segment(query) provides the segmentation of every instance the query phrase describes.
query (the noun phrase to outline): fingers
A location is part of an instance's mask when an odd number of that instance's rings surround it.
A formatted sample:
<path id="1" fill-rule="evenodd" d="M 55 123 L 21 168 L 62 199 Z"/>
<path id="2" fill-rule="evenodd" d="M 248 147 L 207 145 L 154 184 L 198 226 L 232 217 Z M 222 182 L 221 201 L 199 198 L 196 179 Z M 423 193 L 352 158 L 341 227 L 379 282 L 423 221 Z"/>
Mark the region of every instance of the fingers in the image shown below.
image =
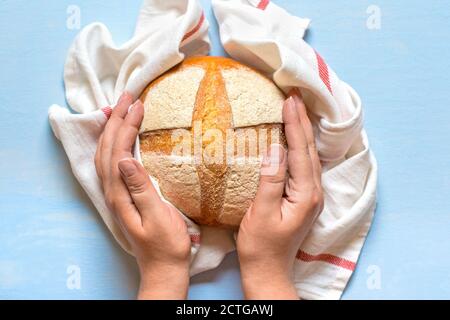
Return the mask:
<path id="1" fill-rule="evenodd" d="M 312 163 L 309 154 L 308 144 L 297 109 L 296 103 L 293 97 L 289 97 L 286 101 L 283 107 L 283 119 L 286 138 L 288 146 L 288 164 L 291 187 L 299 189 L 299 185 L 307 185 L 314 184 Z"/>
<path id="2" fill-rule="evenodd" d="M 120 124 L 122 119 L 127 115 L 128 108 L 132 101 L 132 98 L 130 94 L 126 92 L 124 92 L 119 99 L 118 103 L 114 109 L 111 117 L 107 123 L 104 130 L 99 139 L 94 159 L 97 174 L 101 181 L 103 180 L 104 172 L 103 174 L 104 167 L 108 167 L 108 164 L 110 160 L 110 156 L 112 148 L 112 144 L 111 142 L 115 135 L 115 131 Z M 104 146 L 103 142 L 105 134 L 106 136 L 107 144 L 109 144 Z"/>
<path id="3" fill-rule="evenodd" d="M 253 205 L 255 212 L 266 214 L 273 214 L 276 212 L 280 213 L 279 209 L 285 186 L 287 167 L 287 154 L 285 149 L 280 144 L 272 144 L 269 153 L 264 159 L 262 163 L 259 185 Z"/>
<path id="4" fill-rule="evenodd" d="M 123 158 L 131 156 L 131 148 L 136 138 L 137 133 L 132 136 L 132 141 L 128 142 L 129 149 L 120 148 L 119 152 L 115 152 L 115 146 L 121 131 L 124 131 L 123 127 L 139 126 L 135 124 L 142 119 L 138 119 L 140 114 L 128 113 L 133 98 L 130 94 L 124 93 L 120 98 L 99 140 L 97 150 L 95 156 L 95 162 L 97 173 L 101 180 L 103 189 L 108 207 L 113 211 L 123 227 L 127 230 L 131 230 L 139 227 L 142 223 L 141 217 L 127 188 L 122 178 L 118 166 L 118 161 Z M 122 139 L 121 145 L 126 145 Z"/>
<path id="5" fill-rule="evenodd" d="M 129 106 L 132 104 L 133 100 L 132 96 L 128 93 L 125 92 L 120 98 L 116 106 L 113 110 L 112 114 L 105 127 L 103 134 L 102 144 L 100 152 L 101 152 L 101 160 L 102 174 L 107 184 L 110 174 L 107 172 L 111 170 L 111 159 L 114 142 L 117 136 L 117 133 L 124 119 L 127 114 Z"/>
<path id="6" fill-rule="evenodd" d="M 103 133 L 102 133 L 99 138 L 97 145 L 97 148 L 95 153 L 94 160 L 97 175 L 99 178 L 101 182 L 103 178 L 102 179 L 103 173 L 102 174 L 101 156 L 101 152 L 103 137 Z"/>
<path id="7" fill-rule="evenodd" d="M 308 150 L 312 165 L 313 170 L 313 174 L 316 185 L 321 189 L 321 174 L 322 170 L 318 153 L 315 142 L 315 139 L 312 125 L 310 120 L 307 114 L 306 108 L 302 98 L 301 93 L 297 88 L 291 92 L 291 96 L 292 96 L 296 103 L 297 109 L 303 129 L 308 146 Z"/>
<path id="8" fill-rule="evenodd" d="M 117 132 L 116 138 L 113 149 L 113 153 L 119 155 L 124 152 L 128 153 L 132 153 L 132 148 L 136 140 L 142 120 L 144 116 L 144 108 L 142 102 L 138 99 L 129 109 L 129 111 Z"/>
<path id="9" fill-rule="evenodd" d="M 111 178 L 110 184 L 114 190 L 116 190 L 121 194 L 126 194 L 135 207 L 135 212 L 142 218 L 141 208 L 138 207 L 133 196 L 140 197 L 137 193 L 144 193 L 142 188 L 147 187 L 147 184 L 143 184 L 149 180 L 146 173 L 143 175 L 146 180 L 140 179 L 136 180 L 133 176 L 127 175 L 131 180 L 131 184 L 127 185 L 125 180 L 123 179 L 125 170 L 128 167 L 130 172 L 132 169 L 137 170 L 132 164 L 131 168 L 126 163 L 123 165 L 125 169 L 121 170 L 119 164 L 122 159 L 132 157 L 132 148 L 137 136 L 139 127 L 143 117 L 143 107 L 141 102 L 138 101 L 126 110 L 130 110 L 129 111 L 116 131 L 115 138 L 113 142 L 112 153 L 110 159 L 110 180 Z M 118 210 L 117 214 L 120 215 L 128 214 L 129 212 Z M 134 195 L 130 192 L 133 191 Z"/>
<path id="10" fill-rule="evenodd" d="M 144 222 L 153 213 L 162 211 L 161 208 L 163 204 L 161 199 L 152 184 L 145 169 L 134 159 L 129 158 L 119 161 L 118 165 L 122 178 L 125 183 L 133 201 L 137 208 Z"/>

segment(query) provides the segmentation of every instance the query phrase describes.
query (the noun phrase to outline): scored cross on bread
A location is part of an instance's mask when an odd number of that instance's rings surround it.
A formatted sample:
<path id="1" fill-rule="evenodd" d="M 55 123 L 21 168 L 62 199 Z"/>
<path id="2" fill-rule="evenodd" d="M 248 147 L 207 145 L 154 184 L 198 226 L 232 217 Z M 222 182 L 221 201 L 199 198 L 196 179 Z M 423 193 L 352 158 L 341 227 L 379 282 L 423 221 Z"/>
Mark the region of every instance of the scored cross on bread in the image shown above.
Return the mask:
<path id="1" fill-rule="evenodd" d="M 145 110 L 140 136 L 140 149 L 142 161 L 148 173 L 156 179 L 165 198 L 187 216 L 196 222 L 203 225 L 237 228 L 255 195 L 258 186 L 261 158 L 265 155 L 270 144 L 279 143 L 286 146 L 282 122 L 282 108 L 285 97 L 272 81 L 256 71 L 233 60 L 220 57 L 193 57 L 186 60 L 151 83 L 141 96 Z"/>

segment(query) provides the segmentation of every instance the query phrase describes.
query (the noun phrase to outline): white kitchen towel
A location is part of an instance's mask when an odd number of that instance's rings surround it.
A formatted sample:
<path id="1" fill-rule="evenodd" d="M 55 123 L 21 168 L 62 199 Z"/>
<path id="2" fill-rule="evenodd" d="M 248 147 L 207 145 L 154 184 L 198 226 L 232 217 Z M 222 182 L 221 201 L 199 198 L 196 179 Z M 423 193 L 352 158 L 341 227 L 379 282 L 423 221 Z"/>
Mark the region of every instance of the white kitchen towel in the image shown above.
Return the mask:
<path id="1" fill-rule="evenodd" d="M 222 43 L 231 56 L 266 73 L 286 92 L 293 87 L 301 87 L 316 131 L 318 148 L 324 167 L 323 182 L 325 193 L 325 208 L 298 253 L 295 268 L 295 281 L 300 297 L 307 299 L 338 299 L 354 269 L 371 221 L 375 204 L 376 162 L 369 149 L 367 138 L 362 128 L 361 102 L 357 94 L 336 76 L 320 56 L 301 39 L 310 21 L 294 17 L 268 0 L 217 0 L 212 3 L 219 23 Z M 49 109 L 49 117 L 54 133 L 62 143 L 70 161 L 73 173 L 94 204 L 108 227 L 125 250 L 131 253 L 130 247 L 106 206 L 93 161 L 97 140 L 118 97 L 125 89 L 137 97 L 149 82 L 181 61 L 186 56 L 208 53 L 209 47 L 207 32 L 208 26 L 200 6 L 196 0 L 172 0 L 166 1 L 146 0 L 143 4 L 133 39 L 119 47 L 114 45 L 111 35 L 103 24 L 96 23 L 85 27 L 77 37 L 69 52 L 65 68 L 66 95 L 71 108 L 82 114 L 71 114 L 67 109 L 54 105 Z M 191 275 L 216 267 L 227 253 L 235 248 L 231 232 L 197 226 L 187 219 L 192 242 L 192 254 Z"/>

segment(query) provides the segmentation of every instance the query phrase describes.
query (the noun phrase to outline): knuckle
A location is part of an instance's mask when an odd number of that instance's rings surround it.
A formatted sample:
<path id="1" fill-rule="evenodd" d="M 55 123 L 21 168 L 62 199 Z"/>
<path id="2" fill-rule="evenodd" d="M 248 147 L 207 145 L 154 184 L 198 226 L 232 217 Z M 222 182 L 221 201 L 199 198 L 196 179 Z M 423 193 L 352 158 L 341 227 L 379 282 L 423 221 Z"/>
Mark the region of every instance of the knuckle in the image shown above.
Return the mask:
<path id="1" fill-rule="evenodd" d="M 98 157 L 96 157 L 94 162 L 96 171 L 98 177 L 101 178 L 101 171 L 99 163 L 99 160 L 96 158 Z"/>
<path id="2" fill-rule="evenodd" d="M 285 182 L 285 174 L 279 172 L 271 174 L 261 172 L 260 181 L 260 183 L 279 184 Z"/>
<path id="3" fill-rule="evenodd" d="M 313 137 L 309 143 L 309 152 L 313 153 L 317 153 L 317 146 L 315 141 Z"/>
<path id="4" fill-rule="evenodd" d="M 102 178 L 102 172 L 100 156 L 98 150 L 97 151 L 95 155 L 94 162 L 94 163 L 97 175 L 101 180 Z"/>
<path id="5" fill-rule="evenodd" d="M 112 192 L 107 191 L 106 193 L 105 191 L 105 201 L 108 208 L 114 211 L 116 206 L 114 198 L 111 193 Z"/>
<path id="6" fill-rule="evenodd" d="M 134 240 L 135 241 L 143 245 L 144 245 L 148 246 L 149 238 L 148 233 L 144 230 L 141 228 L 137 228 L 132 226 L 128 226 L 127 229 L 127 231 L 129 234 Z"/>
<path id="7" fill-rule="evenodd" d="M 108 208 L 115 213 L 119 213 L 125 209 L 126 203 L 124 202 L 122 198 L 118 197 L 118 195 L 113 188 L 109 187 L 107 191 L 105 191 L 105 202 Z"/>
<path id="8" fill-rule="evenodd" d="M 147 189 L 147 181 L 141 177 L 136 175 L 133 176 L 129 178 L 128 188 L 131 194 L 137 195 L 145 193 Z"/>
<path id="9" fill-rule="evenodd" d="M 298 152 L 301 156 L 305 157 L 309 157 L 310 156 L 310 152 L 308 144 L 305 144 L 298 148 Z"/>
<path id="10" fill-rule="evenodd" d="M 318 208 L 323 206 L 323 203 L 324 201 L 322 192 L 316 188 L 310 195 L 309 199 L 309 203 L 312 208 Z"/>
<path id="11" fill-rule="evenodd" d="M 319 206 L 319 210 L 318 210 L 320 214 L 324 209 L 325 203 L 325 201 L 323 191 L 320 191 L 320 196 L 319 201 L 320 199 Z"/>
<path id="12" fill-rule="evenodd" d="M 316 212 L 320 207 L 321 209 L 324 205 L 324 200 L 323 193 L 317 188 L 312 188 L 308 191 L 304 191 L 300 193 L 299 198 L 299 204 L 301 204 L 299 208 L 299 210 L 303 212 L 304 211 L 311 213 Z"/>
<path id="13" fill-rule="evenodd" d="M 176 245 L 173 246 L 174 250 L 174 252 L 173 252 L 175 256 L 180 258 L 184 260 L 185 259 L 189 257 L 191 249 L 191 243 L 189 239 L 186 239 L 189 241 L 184 241 L 176 244 Z"/>
<path id="14" fill-rule="evenodd" d="M 94 159 L 94 164 L 98 174 L 99 171 L 99 158 L 98 153 L 96 153 Z"/>

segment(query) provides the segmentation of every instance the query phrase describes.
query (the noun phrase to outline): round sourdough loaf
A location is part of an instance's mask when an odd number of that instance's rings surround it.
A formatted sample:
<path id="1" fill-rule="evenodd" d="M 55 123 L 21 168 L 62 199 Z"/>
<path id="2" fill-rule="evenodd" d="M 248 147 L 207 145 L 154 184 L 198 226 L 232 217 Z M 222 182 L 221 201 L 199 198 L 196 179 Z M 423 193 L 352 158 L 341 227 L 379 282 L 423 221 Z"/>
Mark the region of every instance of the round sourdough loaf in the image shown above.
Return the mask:
<path id="1" fill-rule="evenodd" d="M 145 113 L 140 132 L 140 149 L 142 161 L 148 173 L 158 181 L 162 195 L 187 216 L 199 224 L 233 228 L 238 227 L 256 193 L 259 180 L 261 160 L 271 143 L 286 145 L 282 122 L 282 108 L 285 97 L 272 81 L 256 71 L 233 60 L 225 58 L 204 56 L 189 58 L 151 83 L 142 94 L 141 99 L 144 103 Z"/>

